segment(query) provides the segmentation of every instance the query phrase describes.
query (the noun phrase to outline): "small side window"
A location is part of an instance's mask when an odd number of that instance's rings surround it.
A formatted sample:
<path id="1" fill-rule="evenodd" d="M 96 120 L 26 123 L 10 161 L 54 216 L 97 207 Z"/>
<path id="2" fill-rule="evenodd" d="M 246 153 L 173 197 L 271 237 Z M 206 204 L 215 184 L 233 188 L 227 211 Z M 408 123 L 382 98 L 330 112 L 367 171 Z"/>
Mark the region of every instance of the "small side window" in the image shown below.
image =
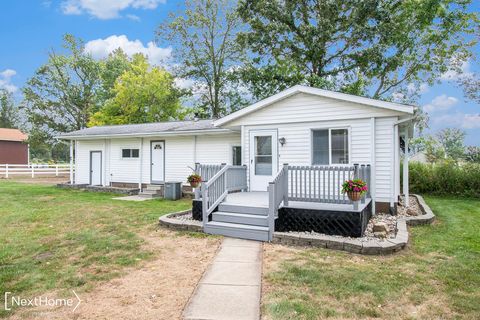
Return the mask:
<path id="1" fill-rule="evenodd" d="M 122 158 L 130 158 L 131 156 L 131 149 L 122 149 Z"/>
<path id="2" fill-rule="evenodd" d="M 122 149 L 122 158 L 139 158 L 139 149 Z"/>

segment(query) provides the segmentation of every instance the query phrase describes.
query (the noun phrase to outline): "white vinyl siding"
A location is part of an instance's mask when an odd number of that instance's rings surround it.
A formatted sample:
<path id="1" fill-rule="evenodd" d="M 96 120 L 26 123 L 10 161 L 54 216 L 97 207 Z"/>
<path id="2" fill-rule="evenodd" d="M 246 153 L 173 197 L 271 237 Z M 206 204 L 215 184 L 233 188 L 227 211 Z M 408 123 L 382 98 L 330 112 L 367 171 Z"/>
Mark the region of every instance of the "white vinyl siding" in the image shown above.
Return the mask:
<path id="1" fill-rule="evenodd" d="M 300 122 L 323 121 L 358 119 L 366 118 L 396 116 L 403 115 L 400 112 L 353 103 L 330 98 L 319 97 L 311 94 L 299 93 L 252 113 L 226 124 L 226 127 L 233 127 L 241 125 L 255 125 Z"/>
<path id="2" fill-rule="evenodd" d="M 78 141 L 77 144 L 76 156 L 75 171 L 75 178 L 76 184 L 90 184 L 90 151 L 102 151 L 102 169 L 106 167 L 105 164 L 104 140 L 96 140 L 94 141 Z M 102 175 L 102 182 L 104 182 L 104 175 Z"/>
<path id="3" fill-rule="evenodd" d="M 392 191 L 392 180 L 394 177 L 392 174 L 392 168 L 394 165 L 394 145 L 393 140 L 394 128 L 394 124 L 397 120 L 397 118 L 379 118 L 375 120 L 375 128 L 376 142 L 375 149 L 376 181 L 376 197 L 378 202 L 390 202 Z"/>
<path id="4" fill-rule="evenodd" d="M 195 136 L 157 137 L 143 138 L 143 150 L 140 142 L 142 138 L 116 138 L 105 140 L 78 140 L 77 145 L 76 174 L 77 178 L 76 184 L 89 183 L 89 151 L 100 150 L 104 159 L 103 170 L 105 185 L 111 182 L 126 183 L 139 183 L 140 170 L 142 174 L 142 183 L 150 183 L 150 165 L 151 161 L 150 146 L 150 141 L 165 141 L 165 181 L 180 181 L 185 183 L 187 176 L 192 172 L 189 167 L 194 168 L 196 162 L 208 164 L 232 163 L 233 155 L 232 147 L 240 144 L 240 133 L 228 133 L 224 135 L 207 135 L 197 136 L 196 156 L 195 152 Z M 122 158 L 122 149 L 139 149 L 140 154 L 138 158 Z M 142 161 L 142 171 L 140 167 L 140 161 Z"/>

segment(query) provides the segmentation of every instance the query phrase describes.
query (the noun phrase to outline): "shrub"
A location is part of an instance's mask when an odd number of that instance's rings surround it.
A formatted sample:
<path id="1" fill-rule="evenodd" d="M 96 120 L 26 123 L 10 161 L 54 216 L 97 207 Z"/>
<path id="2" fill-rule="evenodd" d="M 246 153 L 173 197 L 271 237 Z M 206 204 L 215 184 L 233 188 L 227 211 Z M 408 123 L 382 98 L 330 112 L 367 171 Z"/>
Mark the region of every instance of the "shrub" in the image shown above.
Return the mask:
<path id="1" fill-rule="evenodd" d="M 409 186 L 410 192 L 417 193 L 448 194 L 475 197 L 480 197 L 480 164 L 474 163 L 455 164 L 455 162 L 445 161 L 434 164 L 425 164 L 417 162 L 411 162 L 409 165 Z"/>

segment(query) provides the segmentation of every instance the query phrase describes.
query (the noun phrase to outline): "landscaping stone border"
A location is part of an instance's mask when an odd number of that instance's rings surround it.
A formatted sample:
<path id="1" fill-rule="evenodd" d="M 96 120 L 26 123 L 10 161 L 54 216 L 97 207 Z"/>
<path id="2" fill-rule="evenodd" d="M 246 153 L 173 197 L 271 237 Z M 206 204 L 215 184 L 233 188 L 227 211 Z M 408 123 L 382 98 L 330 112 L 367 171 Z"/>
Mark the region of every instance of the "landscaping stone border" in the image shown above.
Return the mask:
<path id="1" fill-rule="evenodd" d="M 191 209 L 183 211 L 177 212 L 164 215 L 159 218 L 159 224 L 173 230 L 180 231 L 184 231 L 203 232 L 202 222 L 197 221 L 193 220 L 184 221 L 174 218 L 177 216 L 189 213 L 191 212 Z"/>
<path id="2" fill-rule="evenodd" d="M 116 194 L 127 195 L 138 195 L 140 191 L 140 189 L 136 188 L 125 188 L 105 186 L 93 186 L 86 184 L 75 184 L 63 183 L 61 184 L 57 184 L 57 188 L 68 189 L 84 190 L 94 192 L 104 192 Z"/>
<path id="3" fill-rule="evenodd" d="M 315 235 L 303 234 L 293 234 L 286 232 L 275 232 L 274 235 L 273 243 L 285 244 L 287 245 L 310 246 L 319 247 L 337 250 L 341 250 L 354 253 L 369 255 L 382 255 L 391 254 L 405 248 L 409 239 L 407 225 L 413 226 L 432 223 L 435 217 L 431 209 L 420 195 L 411 195 L 417 198 L 421 210 L 424 215 L 416 216 L 400 217 L 397 221 L 397 233 L 395 238 L 381 240 L 379 239 L 372 239 L 364 240 L 319 234 Z"/>
<path id="4" fill-rule="evenodd" d="M 435 216 L 431 209 L 420 195 L 410 195 L 417 198 L 422 215 L 418 216 L 411 216 L 399 217 L 397 221 L 397 233 L 395 238 L 381 240 L 379 239 L 371 239 L 365 240 L 320 234 L 313 235 L 305 234 L 294 234 L 286 232 L 275 232 L 274 235 L 273 243 L 301 246 L 311 246 L 345 251 L 353 253 L 368 255 L 385 255 L 400 251 L 405 248 L 409 240 L 409 235 L 407 225 L 412 226 L 433 223 Z M 186 231 L 203 232 L 202 222 L 195 220 L 182 221 L 174 217 L 191 212 L 191 210 L 186 210 L 180 212 L 170 213 L 159 218 L 159 224 L 173 230 L 182 231 Z"/>

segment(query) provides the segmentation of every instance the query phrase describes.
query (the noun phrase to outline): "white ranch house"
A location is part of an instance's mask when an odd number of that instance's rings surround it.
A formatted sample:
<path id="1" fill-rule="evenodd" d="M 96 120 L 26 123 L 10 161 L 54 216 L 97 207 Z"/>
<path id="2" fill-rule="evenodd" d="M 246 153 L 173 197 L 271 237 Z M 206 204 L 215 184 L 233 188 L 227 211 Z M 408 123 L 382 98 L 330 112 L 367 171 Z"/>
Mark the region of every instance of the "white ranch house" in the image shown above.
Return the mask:
<path id="1" fill-rule="evenodd" d="M 70 140 L 71 146 L 72 183 L 109 186 L 137 186 L 142 189 L 148 185 L 163 184 L 169 181 L 181 181 L 187 186 L 186 179 L 195 167 L 207 181 L 202 184 L 202 190 L 197 190 L 197 198 L 206 197 L 202 207 L 205 229 L 213 233 L 233 234 L 207 228 L 207 224 L 215 222 L 215 210 L 232 209 L 225 204 L 242 205 L 233 201 L 244 201 L 242 210 L 237 213 L 252 214 L 255 210 L 246 208 L 245 202 L 267 207 L 266 222 L 267 234 L 272 232 L 279 207 L 293 204 L 297 207 L 315 209 L 340 210 L 349 203 L 340 192 L 341 183 L 355 174 L 369 181 L 369 193 L 359 211 L 369 204 L 373 212 L 395 211 L 400 193 L 400 137 L 406 142 L 413 133 L 413 106 L 382 101 L 303 86 L 295 86 L 217 120 L 177 121 L 157 123 L 93 127 L 61 135 L 59 139 Z M 408 181 L 408 155 L 404 160 L 404 180 Z M 219 219 L 217 227 L 226 225 L 233 221 Z M 402 191 L 408 198 L 408 182 Z M 238 194 L 230 191 L 244 191 Z"/>

